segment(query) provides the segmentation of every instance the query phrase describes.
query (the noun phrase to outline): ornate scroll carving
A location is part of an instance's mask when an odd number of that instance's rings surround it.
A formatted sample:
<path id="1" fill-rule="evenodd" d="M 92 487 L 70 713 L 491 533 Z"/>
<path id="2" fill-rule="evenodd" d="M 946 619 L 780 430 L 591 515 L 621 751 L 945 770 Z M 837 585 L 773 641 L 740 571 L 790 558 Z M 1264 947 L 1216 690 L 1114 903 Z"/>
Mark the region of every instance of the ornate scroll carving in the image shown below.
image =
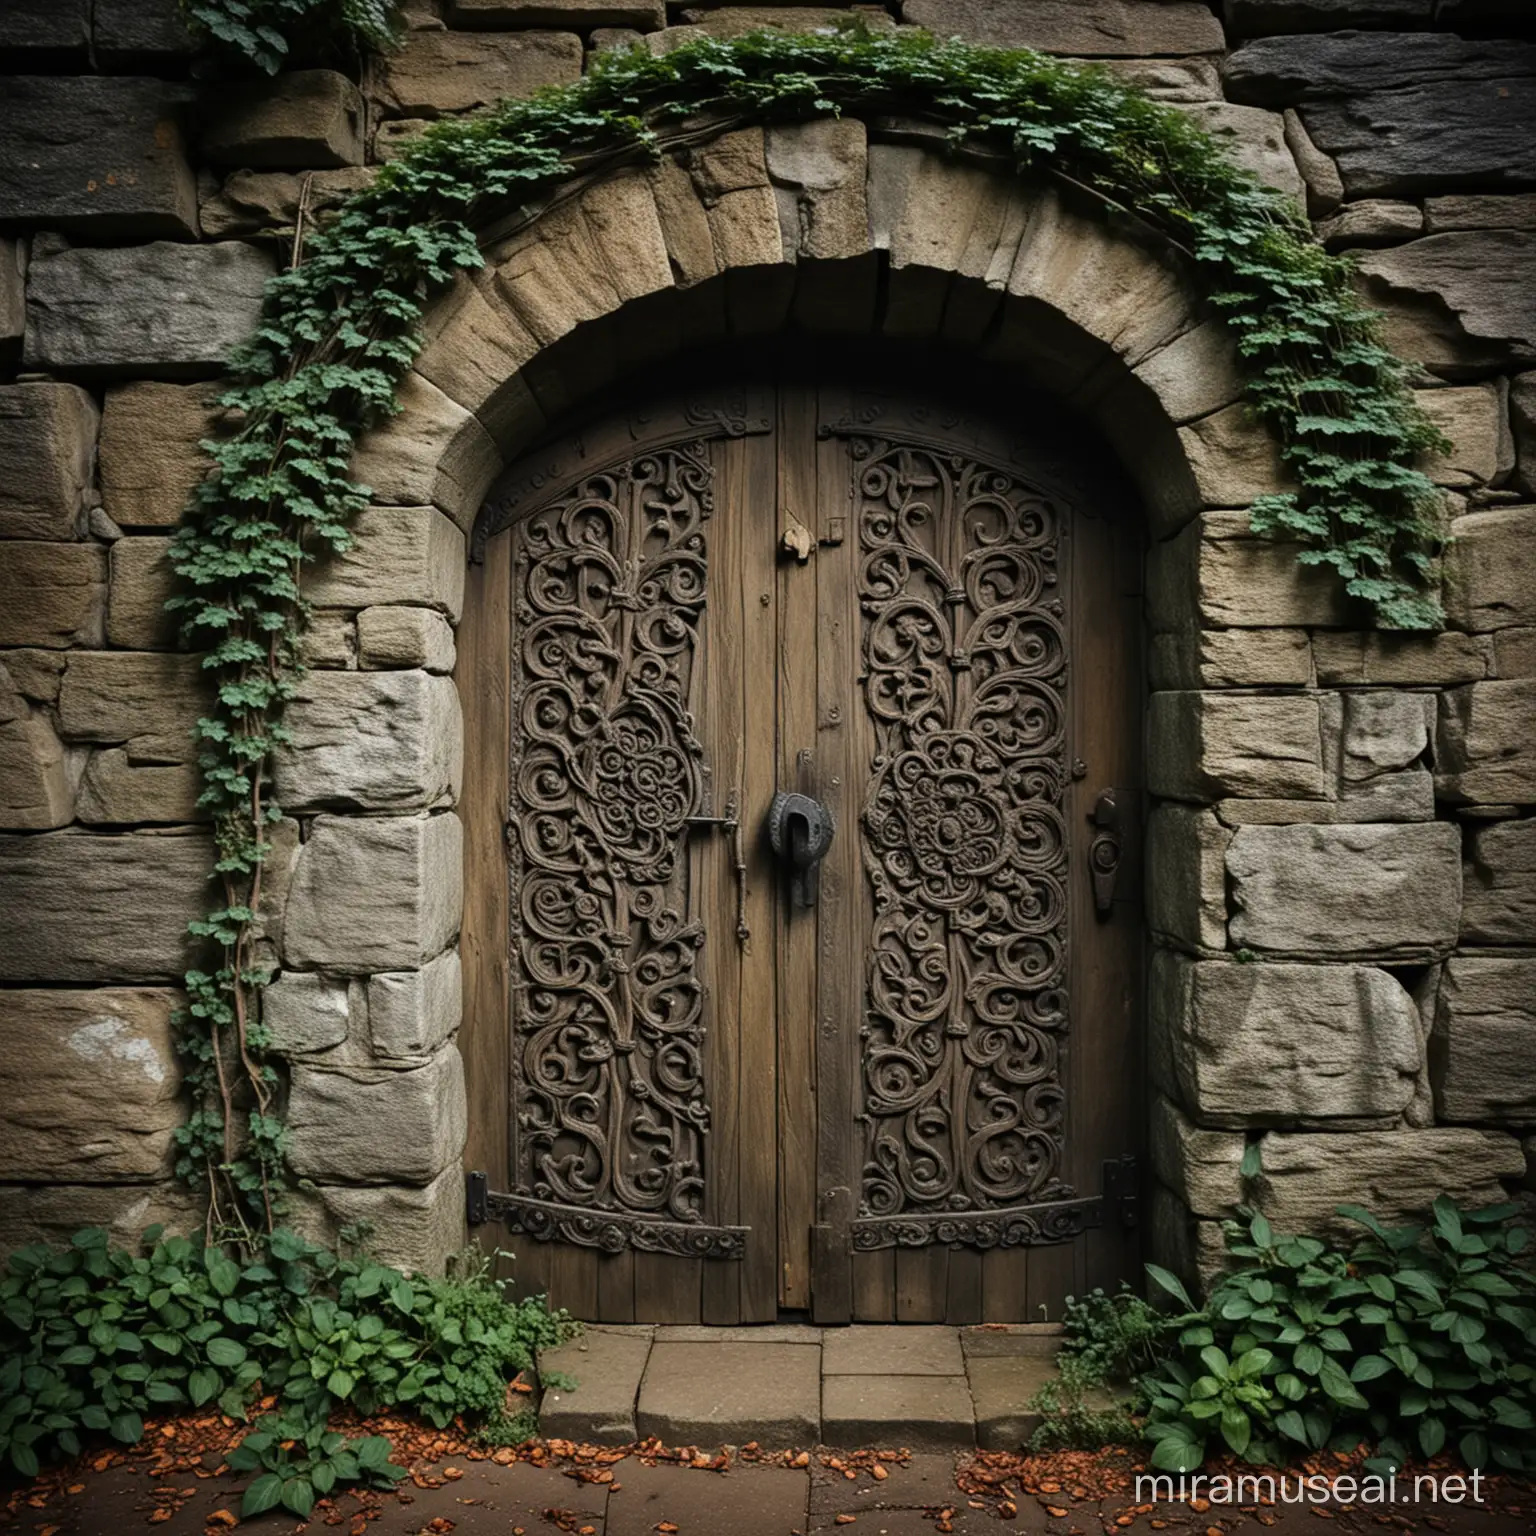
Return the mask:
<path id="1" fill-rule="evenodd" d="M 487 1214 L 502 1219 L 512 1231 L 521 1232 L 540 1240 L 560 1241 L 616 1253 L 628 1248 L 683 1257 L 740 1260 L 745 1257 L 745 1240 L 749 1229 L 657 1220 L 586 1207 L 577 1207 L 511 1195 L 490 1194 L 487 1198 Z"/>
<path id="2" fill-rule="evenodd" d="M 614 467 L 593 471 L 516 526 L 514 536 L 514 683 L 509 842 L 513 904 L 515 1188 L 516 1221 L 526 1232 L 609 1249 L 629 1243 L 663 1252 L 737 1251 L 741 1240 L 702 1225 L 704 1143 L 709 1121 L 702 1071 L 702 988 L 694 963 L 705 932 L 691 914 L 685 842 L 688 820 L 705 810 L 707 772 L 689 712 L 695 656 L 707 585 L 706 524 L 712 508 L 712 469 L 706 446 L 698 442 L 639 454 Z"/>
<path id="3" fill-rule="evenodd" d="M 1093 1197 L 993 1210 L 936 1214 L 919 1214 L 855 1220 L 852 1229 L 852 1248 L 859 1252 L 894 1246 L 922 1246 L 933 1243 L 982 1248 L 1025 1246 L 1065 1241 L 1103 1223 L 1103 1199 Z"/>
<path id="4" fill-rule="evenodd" d="M 1056 1240 L 1078 1231 L 1086 1204 L 1049 1207 L 1074 1195 L 1062 1179 L 1068 837 L 1063 814 L 1066 648 L 1056 587 L 1060 512 L 1050 500 L 1011 475 L 965 455 L 852 434 L 863 631 L 864 696 L 876 743 L 862 821 L 862 852 L 875 903 L 862 1042 L 863 1164 L 855 1247 L 940 1241 L 990 1244 Z"/>

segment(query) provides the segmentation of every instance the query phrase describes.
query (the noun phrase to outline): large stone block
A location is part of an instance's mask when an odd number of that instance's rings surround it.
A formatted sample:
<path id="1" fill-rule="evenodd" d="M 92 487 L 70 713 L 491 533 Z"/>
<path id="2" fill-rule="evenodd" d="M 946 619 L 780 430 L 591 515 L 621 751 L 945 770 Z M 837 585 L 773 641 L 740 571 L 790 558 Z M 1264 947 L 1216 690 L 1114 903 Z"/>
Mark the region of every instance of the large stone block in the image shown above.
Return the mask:
<path id="1" fill-rule="evenodd" d="M 172 1131 L 186 1116 L 179 1098 L 181 1074 L 172 1041 L 171 1014 L 185 999 L 171 990 L 112 989 L 92 991 L 0 990 L 0 1180 L 111 1182 L 163 1178 L 172 1172 Z"/>
<path id="2" fill-rule="evenodd" d="M 271 255 L 236 241 L 198 246 L 163 242 L 113 249 L 58 249 L 35 251 L 28 272 L 25 360 L 29 368 L 93 375 L 139 374 L 159 378 L 207 377 L 217 373 L 230 350 L 248 336 L 258 321 L 264 285 L 275 269 Z"/>
<path id="3" fill-rule="evenodd" d="M 108 644 L 132 650 L 174 649 L 178 642 L 178 615 L 166 609 L 166 602 L 176 591 L 176 577 L 169 560 L 170 537 L 129 537 L 116 540 L 110 547 L 106 633 Z"/>
<path id="4" fill-rule="evenodd" d="M 532 31 L 506 36 L 463 32 L 419 31 L 408 33 L 402 47 L 379 60 L 378 100 L 386 116 L 431 118 L 486 106 L 508 97 L 524 97 L 545 86 L 573 83 L 581 75 L 583 52 L 580 37 L 568 32 Z"/>
<path id="5" fill-rule="evenodd" d="M 833 259 L 861 257 L 868 248 L 868 218 L 866 200 L 866 134 L 863 122 L 851 118 L 772 126 L 766 132 L 766 164 L 776 195 L 784 251 L 805 257 Z"/>
<path id="6" fill-rule="evenodd" d="M 1423 213 L 1416 204 L 1394 200 L 1366 199 L 1346 206 L 1334 217 L 1324 219 L 1316 225 L 1316 233 L 1331 250 L 1385 244 L 1395 244 L 1415 237 L 1425 232 Z"/>
<path id="7" fill-rule="evenodd" d="M 1154 794 L 1176 799 L 1208 801 L 1224 796 L 1324 798 L 1328 791 L 1323 768 L 1318 700 L 1315 695 L 1177 691 L 1152 694 L 1147 715 L 1148 786 Z"/>
<path id="8" fill-rule="evenodd" d="M 462 969 L 458 950 L 451 948 L 419 970 L 375 974 L 367 979 L 367 1001 L 369 1030 L 375 1054 L 384 1058 L 400 1058 L 430 1054 L 458 1029 L 462 1012 Z"/>
<path id="9" fill-rule="evenodd" d="M 1200 1128 L 1169 1099 L 1156 1097 L 1150 1115 L 1149 1146 L 1155 1177 L 1201 1218 L 1232 1217 L 1243 1196 L 1240 1168 L 1246 1141 L 1241 1133 Z"/>
<path id="10" fill-rule="evenodd" d="M 191 763 L 137 765 L 124 748 L 109 748 L 91 754 L 81 777 L 76 808 L 78 819 L 86 825 L 181 824 L 207 819 L 207 813 L 196 804 L 202 788 L 198 769 Z"/>
<path id="11" fill-rule="evenodd" d="M 29 383 L 0 386 L 0 538 L 72 540 L 81 534 L 86 508 L 86 493 L 90 489 L 100 415 L 93 400 L 83 389 L 69 384 Z"/>
<path id="12" fill-rule="evenodd" d="M 1467 489 L 1505 478 L 1514 465 L 1513 445 L 1506 419 L 1506 401 L 1503 389 L 1497 383 L 1417 391 L 1414 398 L 1431 421 L 1453 444 L 1447 453 L 1427 456 L 1422 467 L 1438 485 L 1458 489 Z"/>
<path id="13" fill-rule="evenodd" d="M 81 651 L 70 656 L 60 690 L 58 711 L 61 733 L 71 741 L 127 745 L 129 759 L 139 763 L 195 763 L 197 750 L 194 734 L 198 718 L 208 713 L 212 682 L 199 657 L 176 653 Z"/>
<path id="14" fill-rule="evenodd" d="M 1086 57 L 1140 57 L 1221 52 L 1225 44 L 1221 27 L 1207 6 L 1186 0 L 1150 5 L 1123 0 L 904 0 L 901 19 L 945 37 L 959 36 L 969 41 Z"/>
<path id="15" fill-rule="evenodd" d="M 463 732 L 457 692 L 449 679 L 420 672 L 357 672 L 319 671 L 303 679 L 284 719 L 292 740 L 274 755 L 274 779 L 277 798 L 289 812 L 335 809 L 401 810 L 427 807 L 456 799 L 462 771 Z"/>
<path id="16" fill-rule="evenodd" d="M 1536 678 L 1536 627 L 1517 627 L 1498 631 L 1492 638 L 1494 653 L 1492 675 L 1503 679 Z"/>
<path id="17" fill-rule="evenodd" d="M 358 658 L 363 669 L 423 668 L 430 673 L 447 674 L 453 670 L 456 652 L 452 625 L 436 610 L 413 606 L 379 606 L 363 610 L 357 617 Z"/>
<path id="18" fill-rule="evenodd" d="M 1440 696 L 1436 736 L 1436 793 L 1454 803 L 1527 805 L 1536 802 L 1536 679 L 1483 681 L 1450 690 Z"/>
<path id="19" fill-rule="evenodd" d="M 456 815 L 444 814 L 426 817 L 318 817 L 297 861 L 283 922 L 283 952 L 286 963 L 294 968 L 352 974 L 419 968 L 446 948 L 458 931 L 462 910 L 462 828 Z"/>
<path id="20" fill-rule="evenodd" d="M 1436 0 L 1224 0 L 1223 13 L 1230 37 L 1245 38 L 1291 33 L 1322 32 L 1344 27 L 1405 27 L 1429 22 Z"/>
<path id="21" fill-rule="evenodd" d="M 850 8 L 845 5 L 828 6 L 781 4 L 776 0 L 767 0 L 766 4 L 732 4 L 727 7 L 690 7 L 682 12 L 683 25 L 670 29 L 682 41 L 701 32 L 714 37 L 738 37 L 752 31 L 769 30 L 800 32 L 829 28 L 848 21 Z M 893 19 L 883 6 L 865 3 L 852 6 L 853 14 L 872 31 L 891 31 L 894 26 Z"/>
<path id="22" fill-rule="evenodd" d="M 1411 1104 L 1423 1067 L 1420 1022 L 1415 1002 L 1394 977 L 1375 967 L 1195 961 L 1161 952 L 1154 963 L 1150 1013 L 1154 1029 L 1162 1030 L 1180 1097 L 1202 1124 L 1233 1128 L 1325 1123 L 1358 1125 L 1395 1122 Z"/>
<path id="23" fill-rule="evenodd" d="M 300 206 L 305 209 L 305 228 L 325 228 L 349 197 L 373 183 L 379 167 L 356 165 L 338 169 L 298 173 L 236 169 L 215 190 L 204 184 L 200 187 L 199 215 L 205 239 L 223 239 L 274 231 L 290 239 L 296 231 Z"/>
<path id="24" fill-rule="evenodd" d="M 1155 808 L 1148 819 L 1145 852 L 1149 927 L 1154 935 L 1177 946 L 1203 951 L 1224 949 L 1226 941 L 1225 853 L 1231 834 L 1211 812 L 1186 806 L 1166 805 Z"/>
<path id="25" fill-rule="evenodd" d="M 220 386 L 208 384 L 180 385 L 143 380 L 111 388 L 105 394 L 100 437 L 100 475 L 104 509 L 123 528 L 171 527 L 178 523 L 194 489 L 213 466 L 198 443 L 219 436 L 224 414 L 213 404 Z"/>
<path id="26" fill-rule="evenodd" d="M 0 927 L 0 980 L 23 982 L 157 982 L 177 979 L 200 958 L 201 945 L 186 933 L 188 923 L 203 916 L 214 892 L 208 882 L 214 859 L 211 839 L 199 833 L 137 833 L 111 836 L 61 831 L 0 838 L 0 903 L 8 915 Z"/>
<path id="27" fill-rule="evenodd" d="M 103 642 L 107 592 L 107 551 L 102 546 L 13 540 L 0 544 L 0 646 L 33 646 L 59 649 Z"/>
<path id="28" fill-rule="evenodd" d="M 1429 1054 L 1437 1118 L 1446 1121 L 1512 1128 L 1536 1128 L 1536 959 L 1455 956 L 1445 964 L 1438 991 Z"/>
<path id="29" fill-rule="evenodd" d="M 24 242 L 0 238 L 0 359 L 8 360 L 19 352 L 24 329 L 25 287 L 24 277 L 25 251 Z"/>
<path id="30" fill-rule="evenodd" d="M 90 42 L 92 0 L 9 0 L 0 13 L 0 47 L 20 68 L 63 69 L 85 67 Z"/>
<path id="31" fill-rule="evenodd" d="M 1460 832 L 1448 822 L 1398 825 L 1341 825 L 1243 826 L 1236 831 L 1226 855 L 1235 912 L 1229 928 L 1235 945 L 1278 955 L 1355 956 L 1389 959 L 1421 958 L 1450 952 L 1459 930 L 1461 895 Z"/>
<path id="32" fill-rule="evenodd" d="M 1307 632 L 1297 629 L 1264 629 L 1222 630 L 1194 629 L 1152 635 L 1147 664 L 1153 691 L 1270 686 L 1304 687 L 1312 681 L 1312 655 Z"/>
<path id="33" fill-rule="evenodd" d="M 184 153 L 181 119 L 187 97 L 185 89 L 147 78 L 53 77 L 8 78 L 0 111 L 0 227 L 26 224 L 96 239 L 123 240 L 196 237 L 198 225 L 194 177 Z"/>
<path id="34" fill-rule="evenodd" d="M 1285 121 L 1281 113 L 1218 101 L 1192 105 L 1184 109 L 1193 120 L 1208 133 L 1225 157 L 1233 163 L 1251 172 L 1261 183 L 1300 200 L 1306 191 L 1303 178 L 1287 140 Z"/>
<path id="35" fill-rule="evenodd" d="M 1350 608 L 1334 573 L 1297 563 L 1298 546 L 1258 537 L 1249 532 L 1247 513 L 1207 512 L 1173 538 L 1155 544 L 1149 554 L 1147 572 L 1148 617 L 1154 631 L 1178 631 L 1200 624 L 1231 628 L 1260 627 L 1344 626 Z"/>
<path id="36" fill-rule="evenodd" d="M 1464 874 L 1464 895 L 1461 936 L 1463 943 L 1531 944 L 1536 941 L 1536 817 L 1520 820 L 1502 821 L 1477 829 L 1471 839 Z"/>
<path id="37" fill-rule="evenodd" d="M 194 1194 L 180 1182 L 166 1181 L 150 1184 L 106 1185 L 72 1184 L 0 1185 L 0 1255 L 37 1241 L 66 1246 L 75 1232 L 86 1226 L 104 1227 L 113 1243 L 136 1248 L 145 1229 L 156 1224 L 175 1234 L 195 1234 L 200 1242 L 204 1217 Z"/>
<path id="38" fill-rule="evenodd" d="M 92 0 L 93 50 L 98 67 L 111 71 L 134 69 L 149 72 L 172 71 L 178 66 L 184 66 L 195 47 L 178 0 Z"/>
<path id="39" fill-rule="evenodd" d="M 1508 626 L 1536 624 L 1536 506 L 1501 506 L 1469 513 L 1451 521 L 1452 541 L 1446 553 L 1444 597 L 1448 621 L 1459 628 L 1476 632 L 1495 630 Z"/>
<path id="40" fill-rule="evenodd" d="M 380 1261 L 410 1272 L 437 1275 L 444 1273 L 446 1259 L 465 1245 L 463 1174 L 451 1165 L 425 1187 L 317 1185 L 306 1194 L 304 1228 L 316 1240 L 335 1245 L 342 1231 L 362 1226 L 369 1232 L 368 1251 Z"/>
<path id="41" fill-rule="evenodd" d="M 493 30 L 505 28 L 546 27 L 577 29 L 624 27 L 650 31 L 666 25 L 665 0 L 448 0 L 448 24 L 460 30 Z"/>
<path id="42" fill-rule="evenodd" d="M 78 765 L 61 743 L 46 712 L 34 706 L 20 690 L 5 659 L 0 659 L 0 828 L 7 830 L 43 830 L 65 826 L 73 819 Z"/>
<path id="43" fill-rule="evenodd" d="M 1434 1200 L 1444 1193 L 1463 1206 L 1476 1208 L 1501 1202 L 1505 1199 L 1505 1181 L 1517 1180 L 1525 1169 L 1519 1141 L 1514 1136 L 1461 1128 L 1434 1128 L 1347 1134 L 1271 1132 L 1261 1142 L 1262 1173 L 1256 1202 L 1281 1233 L 1308 1232 L 1351 1239 L 1363 1236 L 1364 1229 L 1335 1214 L 1338 1204 L 1359 1204 L 1390 1225 L 1425 1217 Z"/>
<path id="44" fill-rule="evenodd" d="M 350 994 L 355 983 L 329 978 L 313 972 L 283 972 L 263 990 L 261 1000 L 261 1022 L 268 1032 L 270 1049 L 285 1056 L 300 1056 L 328 1051 L 347 1040 L 351 1015 Z"/>
<path id="45" fill-rule="evenodd" d="M 351 527 L 352 545 L 345 553 L 324 555 L 304 577 L 305 594 L 315 606 L 356 608 L 395 604 L 424 604 L 440 609 L 455 623 L 461 613 L 467 560 L 465 536 L 447 517 L 432 507 L 372 507 L 361 510 Z"/>
<path id="46" fill-rule="evenodd" d="M 1215 317 L 1189 329 L 1136 365 L 1133 373 L 1152 390 L 1171 422 L 1181 425 L 1212 414 L 1242 399 L 1245 386 L 1232 331 L 1223 321 Z"/>
<path id="47" fill-rule="evenodd" d="M 1516 483 L 1525 493 L 1536 493 L 1536 371 L 1520 375 L 1510 380 L 1509 399 L 1509 415 L 1517 462 Z"/>
<path id="48" fill-rule="evenodd" d="M 364 104 L 359 90 L 343 75 L 331 70 L 311 69 L 285 73 L 271 80 L 249 83 L 221 83 L 208 107 L 201 138 L 203 156 L 211 164 L 254 169 L 331 169 L 362 164 Z"/>
<path id="49" fill-rule="evenodd" d="M 1204 506 L 1220 508 L 1241 508 L 1262 496 L 1294 489 L 1296 484 L 1281 460 L 1279 445 L 1271 433 L 1255 418 L 1247 404 L 1237 403 L 1179 429 L 1179 439 L 1194 474 Z"/>
<path id="50" fill-rule="evenodd" d="M 1312 656 L 1320 686 L 1399 685 L 1448 685 L 1479 680 L 1489 675 L 1493 655 L 1487 638 L 1449 631 L 1434 634 L 1378 631 L 1334 632 L 1319 631 L 1312 635 Z"/>
<path id="51" fill-rule="evenodd" d="M 461 1155 L 468 1126 L 462 1060 L 456 1048 L 447 1044 L 422 1066 L 406 1070 L 352 1068 L 343 1070 L 300 1061 L 294 1065 L 287 1118 L 292 1137 L 290 1164 L 299 1177 L 330 1183 L 428 1185 Z"/>
<path id="52" fill-rule="evenodd" d="M 1425 760 L 1433 722 L 1433 701 L 1429 695 L 1390 691 L 1363 690 L 1322 696 L 1321 707 L 1325 763 L 1333 780 L 1331 792 L 1337 803 L 1331 819 L 1342 822 L 1431 821 L 1434 817 L 1433 779 Z"/>
<path id="53" fill-rule="evenodd" d="M 1393 248 L 1362 254 L 1359 265 L 1366 279 L 1366 296 L 1385 311 L 1387 341 L 1407 357 L 1448 375 L 1499 367 L 1530 367 L 1536 360 L 1536 230 L 1487 230 L 1433 235 Z"/>

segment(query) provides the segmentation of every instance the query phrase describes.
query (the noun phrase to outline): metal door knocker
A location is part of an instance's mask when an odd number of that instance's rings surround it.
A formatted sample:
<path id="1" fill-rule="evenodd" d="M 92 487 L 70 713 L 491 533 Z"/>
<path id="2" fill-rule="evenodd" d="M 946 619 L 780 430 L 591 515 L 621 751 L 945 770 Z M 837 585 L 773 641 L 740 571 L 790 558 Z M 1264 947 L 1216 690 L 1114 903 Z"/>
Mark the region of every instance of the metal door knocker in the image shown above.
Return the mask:
<path id="1" fill-rule="evenodd" d="M 775 795 L 769 810 L 769 838 L 774 853 L 789 864 L 791 875 L 791 894 L 795 905 L 802 908 L 813 908 L 817 901 L 819 864 L 829 849 L 835 828 L 831 813 L 821 802 L 806 794 L 781 792 Z"/>

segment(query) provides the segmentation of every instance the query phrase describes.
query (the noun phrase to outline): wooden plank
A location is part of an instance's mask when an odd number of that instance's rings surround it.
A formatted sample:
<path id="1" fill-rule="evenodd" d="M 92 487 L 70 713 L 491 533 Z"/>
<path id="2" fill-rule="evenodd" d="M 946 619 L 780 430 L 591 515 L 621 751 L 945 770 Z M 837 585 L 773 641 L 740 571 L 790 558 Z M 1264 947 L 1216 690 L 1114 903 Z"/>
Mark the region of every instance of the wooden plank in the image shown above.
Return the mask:
<path id="1" fill-rule="evenodd" d="M 636 1252 L 634 1256 L 634 1321 L 644 1323 L 698 1323 L 701 1315 L 701 1272 L 704 1261 L 659 1254 Z"/>
<path id="2" fill-rule="evenodd" d="M 1077 1252 L 1082 1239 L 1037 1247 L 1030 1251 L 1027 1275 L 1026 1322 L 1058 1322 L 1063 1316 L 1066 1296 L 1077 1294 L 1076 1269 Z"/>
<path id="3" fill-rule="evenodd" d="M 599 1256 L 596 1250 L 570 1244 L 553 1243 L 536 1245 L 547 1249 L 548 1294 L 552 1306 L 565 1309 L 574 1317 L 585 1321 L 598 1319 L 599 1313 L 597 1278 L 597 1261 Z"/>
<path id="4" fill-rule="evenodd" d="M 805 561 L 779 552 L 777 562 L 776 694 L 778 708 L 777 789 L 821 796 L 825 774 L 817 759 L 817 580 L 820 564 L 814 541 L 818 531 L 814 390 L 789 384 L 779 391 L 777 450 L 778 504 L 775 526 L 780 537 L 795 536 L 812 541 Z M 811 1228 L 816 1222 L 817 1095 L 816 1090 L 817 910 L 795 906 L 781 870 L 777 893 L 777 1059 L 779 1306 L 803 1310 L 811 1305 Z"/>
<path id="5" fill-rule="evenodd" d="M 1027 1281 L 1030 1251 L 1026 1248 L 992 1249 L 982 1255 L 982 1322 L 1029 1322 Z"/>
<path id="6" fill-rule="evenodd" d="M 969 1247 L 950 1250 L 949 1256 L 944 1316 L 943 1321 L 952 1325 L 980 1324 L 983 1320 L 983 1263 L 985 1255 L 979 1250 Z"/>
<path id="7" fill-rule="evenodd" d="M 739 1001 L 740 1028 L 740 1132 L 739 1221 L 753 1230 L 740 1276 L 742 1321 L 773 1321 L 778 1307 L 776 1110 L 777 1106 L 777 991 L 775 929 L 777 870 L 760 829 L 774 790 L 777 712 L 771 707 L 777 635 L 774 602 L 776 589 L 775 452 L 772 438 L 765 435 L 744 437 L 737 446 L 742 465 L 738 500 L 730 505 L 742 531 L 740 566 L 744 594 L 739 640 L 742 653 L 741 782 L 747 876 L 746 921 L 751 934 L 744 944 Z"/>
<path id="8" fill-rule="evenodd" d="M 822 870 L 817 919 L 817 1224 L 813 1258 L 812 1308 L 816 1322 L 831 1324 L 849 1322 L 854 1310 L 849 1230 L 856 1204 L 860 1026 L 863 1012 L 864 970 L 869 931 L 866 882 L 860 857 L 859 815 L 869 762 L 860 756 L 865 734 L 865 714 L 858 686 L 861 634 L 857 596 L 858 534 L 850 519 L 851 465 L 845 440 L 830 438 L 818 443 L 816 504 L 820 544 L 817 555 L 817 747 L 823 796 L 835 820 L 834 840 Z M 820 416 L 840 411 L 846 391 L 820 391 Z"/>
<path id="9" fill-rule="evenodd" d="M 597 1298 L 598 1316 L 603 1322 L 626 1323 L 635 1322 L 634 1252 L 627 1249 L 615 1254 L 599 1253 L 597 1265 Z"/>
<path id="10" fill-rule="evenodd" d="M 551 1265 L 555 1250 L 554 1246 L 519 1234 L 508 1234 L 503 1232 L 500 1237 L 503 1248 L 511 1253 L 510 1270 L 514 1284 L 514 1294 L 519 1299 L 542 1295 L 550 1296 L 552 1292 Z M 565 1306 L 568 1302 L 551 1298 L 555 1307 Z"/>
<path id="11" fill-rule="evenodd" d="M 469 567 L 455 672 L 465 726 L 464 781 L 458 809 L 464 829 L 464 908 L 460 944 L 463 978 L 463 1014 L 457 1042 L 464 1064 L 469 1127 L 463 1166 L 486 1173 L 494 1188 L 505 1188 L 511 1172 L 509 1138 L 510 1034 L 507 867 L 503 832 L 508 803 L 511 533 L 490 541 L 484 564 Z M 505 1234 L 489 1226 L 475 1234 L 486 1248 L 501 1247 Z M 497 1260 L 498 1274 L 512 1273 L 507 1261 Z"/>
<path id="12" fill-rule="evenodd" d="M 852 1317 L 857 1322 L 894 1322 L 896 1318 L 896 1253 L 893 1248 L 852 1254 L 850 1267 L 851 1277 Z"/>
<path id="13" fill-rule="evenodd" d="M 943 1322 L 945 1315 L 950 1252 L 946 1246 L 936 1243 L 917 1248 L 900 1248 L 896 1250 L 895 1279 L 895 1317 L 898 1322 L 925 1323 Z"/>

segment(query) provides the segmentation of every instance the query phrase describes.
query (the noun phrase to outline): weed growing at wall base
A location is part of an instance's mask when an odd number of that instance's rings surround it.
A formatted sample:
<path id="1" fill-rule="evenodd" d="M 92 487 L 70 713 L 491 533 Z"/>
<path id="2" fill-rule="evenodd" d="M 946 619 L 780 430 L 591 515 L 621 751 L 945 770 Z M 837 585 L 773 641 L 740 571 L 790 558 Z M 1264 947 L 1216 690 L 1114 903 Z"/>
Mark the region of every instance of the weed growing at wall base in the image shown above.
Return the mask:
<path id="1" fill-rule="evenodd" d="M 1066 178 L 1083 194 L 1153 227 L 1187 254 L 1238 341 L 1252 406 L 1275 434 L 1298 489 L 1254 504 L 1254 526 L 1299 542 L 1302 561 L 1334 567 L 1346 589 L 1388 626 L 1432 628 L 1439 612 L 1429 585 L 1439 495 L 1414 463 L 1425 449 L 1443 445 L 1404 389 L 1401 367 L 1379 343 L 1372 317 L 1355 303 L 1349 264 L 1319 247 L 1297 207 L 1234 166 L 1189 118 L 1092 69 L 1079 69 L 1026 50 L 989 49 L 906 31 L 877 37 L 852 28 L 833 33 L 698 40 L 658 58 L 641 49 L 606 55 L 582 81 L 433 128 L 309 243 L 303 264 L 271 281 L 258 331 L 232 361 L 238 384 L 226 400 L 243 418 L 233 437 L 207 446 L 215 465 L 172 543 L 184 635 L 218 683 L 214 711 L 199 724 L 204 805 L 215 823 L 219 899 L 194 931 L 208 943 L 214 962 L 186 978 L 191 1000 L 179 1033 L 195 1113 L 180 1135 L 180 1172 L 209 1191 L 208 1239 L 245 1241 L 281 1219 L 285 1134 L 257 998 L 268 974 L 255 939 L 268 831 L 279 813 L 266 791 L 265 769 L 296 682 L 296 643 L 305 620 L 300 573 L 318 555 L 348 546 L 347 525 L 369 494 L 348 473 L 354 440 L 396 410 L 395 391 L 416 353 L 424 306 L 459 273 L 482 263 L 474 230 L 493 216 L 531 208 L 565 179 L 647 160 L 708 124 L 726 127 L 846 114 L 915 116 L 943 125 L 951 142 L 1005 154 L 1021 176 Z"/>

